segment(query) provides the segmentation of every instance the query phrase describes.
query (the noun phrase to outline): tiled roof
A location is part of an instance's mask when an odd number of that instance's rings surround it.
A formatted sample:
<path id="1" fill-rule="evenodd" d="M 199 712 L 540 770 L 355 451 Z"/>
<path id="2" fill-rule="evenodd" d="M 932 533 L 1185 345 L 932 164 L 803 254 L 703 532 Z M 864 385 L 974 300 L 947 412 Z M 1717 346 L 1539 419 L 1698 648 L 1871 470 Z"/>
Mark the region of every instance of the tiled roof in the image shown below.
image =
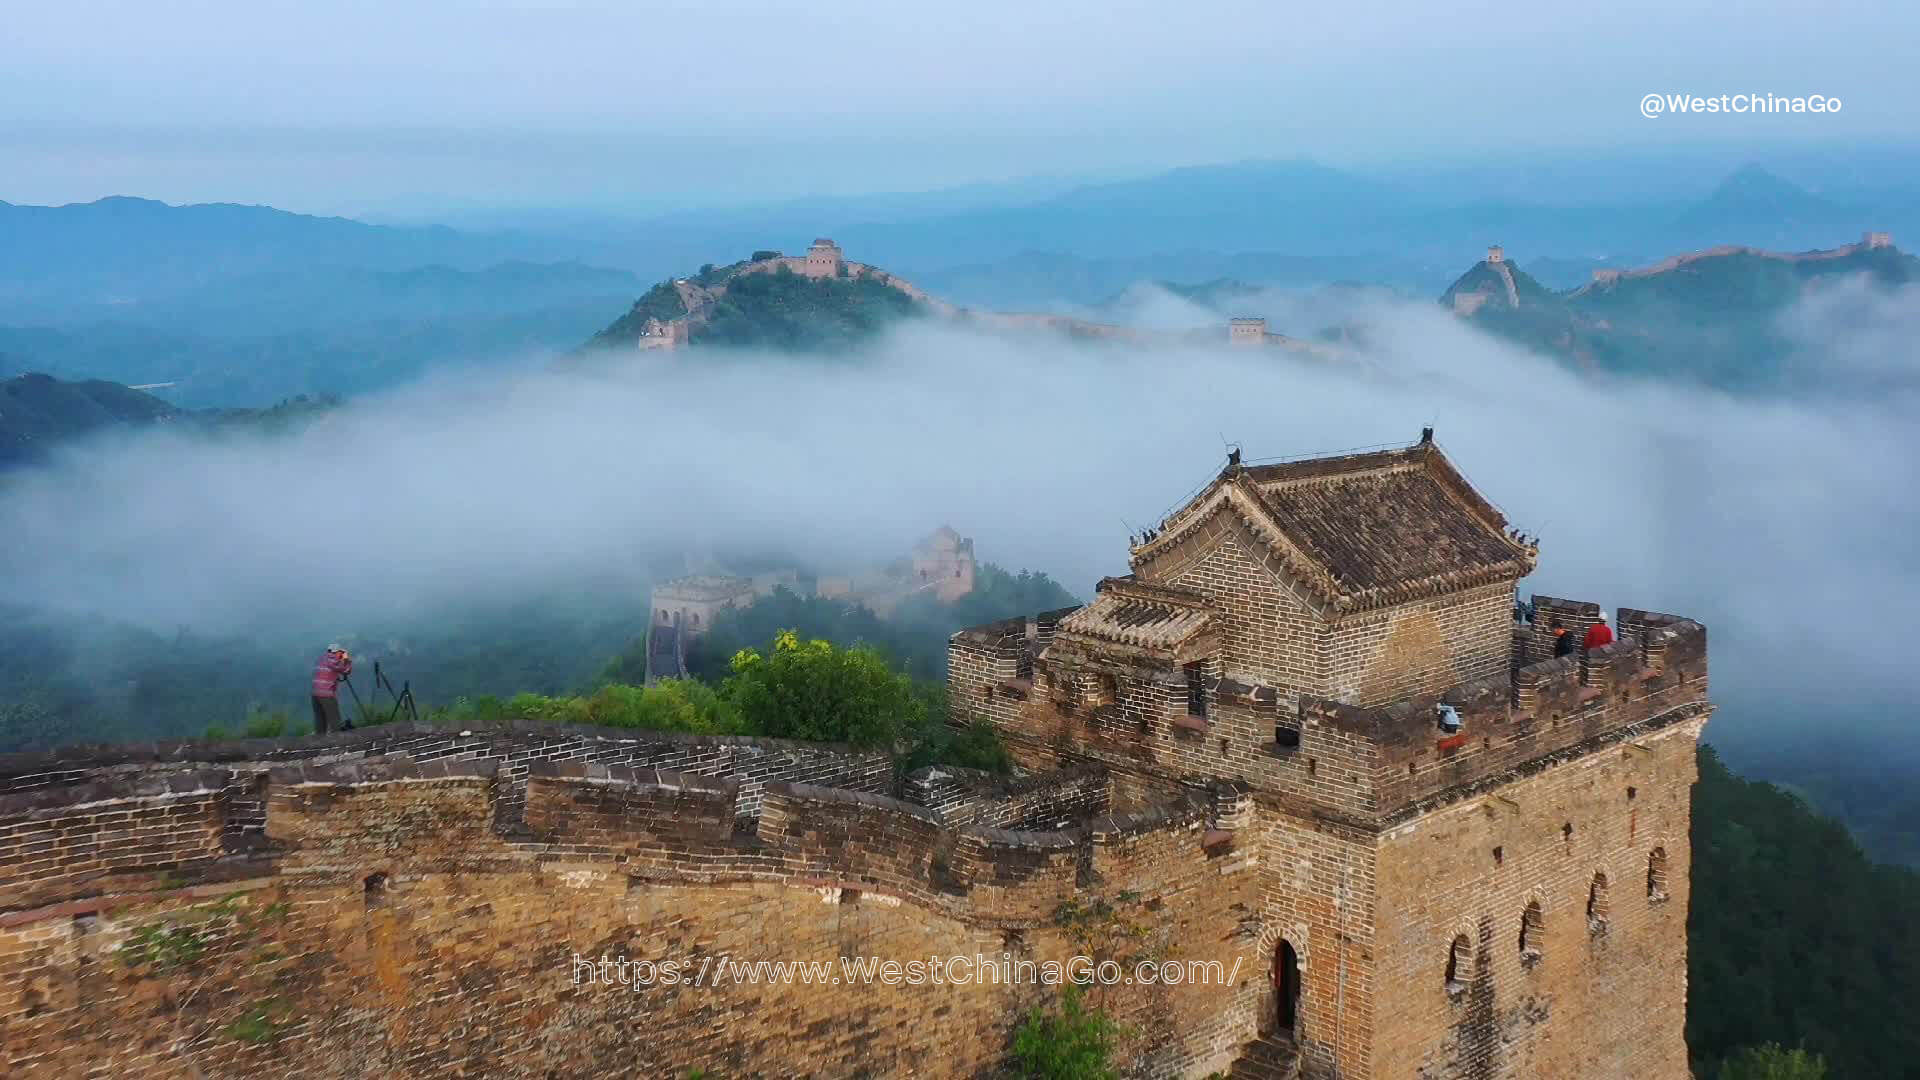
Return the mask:
<path id="1" fill-rule="evenodd" d="M 1290 574 L 1340 610 L 1362 609 L 1523 575 L 1531 570 L 1538 550 L 1510 534 L 1502 514 L 1474 491 L 1434 444 L 1422 441 L 1409 448 L 1254 467 L 1232 465 L 1191 502 L 1168 518 L 1160 531 L 1132 550 L 1135 567 L 1145 567 L 1223 512 L 1234 513 Z"/>
<path id="2" fill-rule="evenodd" d="M 1061 620 L 1058 629 L 1060 634 L 1085 636 L 1150 649 L 1171 649 L 1209 627 L 1210 615 L 1203 595 L 1185 590 L 1154 586 L 1127 578 L 1108 578 L 1099 583 L 1096 600 Z"/>

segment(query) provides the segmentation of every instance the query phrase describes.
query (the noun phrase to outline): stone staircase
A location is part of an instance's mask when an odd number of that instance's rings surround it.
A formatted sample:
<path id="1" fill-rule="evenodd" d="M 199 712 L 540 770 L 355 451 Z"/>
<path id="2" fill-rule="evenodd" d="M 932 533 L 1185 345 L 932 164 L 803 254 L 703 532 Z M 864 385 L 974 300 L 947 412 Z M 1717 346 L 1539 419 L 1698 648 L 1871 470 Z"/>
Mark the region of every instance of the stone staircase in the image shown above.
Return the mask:
<path id="1" fill-rule="evenodd" d="M 1278 1033 L 1270 1033 L 1246 1045 L 1228 1073 L 1229 1080 L 1296 1080 L 1301 1074 L 1302 1062 L 1298 1047 L 1290 1036 Z"/>

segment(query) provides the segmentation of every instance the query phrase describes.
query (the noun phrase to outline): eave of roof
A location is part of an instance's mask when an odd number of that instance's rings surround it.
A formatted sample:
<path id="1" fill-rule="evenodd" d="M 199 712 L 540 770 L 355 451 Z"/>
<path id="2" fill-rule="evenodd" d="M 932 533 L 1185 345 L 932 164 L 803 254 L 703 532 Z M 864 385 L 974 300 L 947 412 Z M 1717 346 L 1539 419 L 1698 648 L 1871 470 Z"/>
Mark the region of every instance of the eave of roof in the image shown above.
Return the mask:
<path id="1" fill-rule="evenodd" d="M 1160 530 L 1129 550 L 1133 566 L 1141 572 L 1204 527 L 1219 513 L 1233 513 L 1264 547 L 1283 573 L 1337 612 L 1366 610 L 1521 576 L 1533 570 L 1538 548 L 1512 534 L 1503 515 L 1475 491 L 1432 443 L 1423 441 L 1407 448 L 1305 460 L 1286 464 L 1245 467 L 1231 463 L 1205 489 L 1164 521 Z M 1340 579 L 1314 554 L 1288 534 L 1285 515 L 1274 506 L 1266 492 L 1298 484 L 1346 482 L 1360 477 L 1419 471 L 1432 480 L 1450 501 L 1512 553 L 1509 558 L 1424 575 L 1386 585 L 1359 587 Z"/>

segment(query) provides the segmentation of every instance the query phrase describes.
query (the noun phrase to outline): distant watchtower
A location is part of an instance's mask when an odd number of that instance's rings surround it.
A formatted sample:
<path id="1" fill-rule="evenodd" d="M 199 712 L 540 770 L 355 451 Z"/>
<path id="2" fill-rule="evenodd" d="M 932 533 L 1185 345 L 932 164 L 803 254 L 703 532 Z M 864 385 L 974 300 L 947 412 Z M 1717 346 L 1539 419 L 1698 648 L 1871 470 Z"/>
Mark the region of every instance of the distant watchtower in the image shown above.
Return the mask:
<path id="1" fill-rule="evenodd" d="M 1883 231 L 1870 231 L 1863 235 L 1863 244 L 1868 250 L 1881 249 L 1887 249 L 1893 246 L 1890 233 Z"/>
<path id="2" fill-rule="evenodd" d="M 843 252 L 830 238 L 816 238 L 810 246 L 802 267 L 803 276 L 814 279 L 838 277 L 843 263 Z"/>
<path id="3" fill-rule="evenodd" d="M 1264 345 L 1267 334 L 1267 320 L 1262 317 L 1235 317 L 1230 320 L 1229 340 L 1232 345 Z"/>
<path id="4" fill-rule="evenodd" d="M 1491 265 L 1497 265 L 1504 262 L 1504 253 L 1503 248 L 1499 245 L 1493 245 L 1488 247 L 1486 262 Z"/>

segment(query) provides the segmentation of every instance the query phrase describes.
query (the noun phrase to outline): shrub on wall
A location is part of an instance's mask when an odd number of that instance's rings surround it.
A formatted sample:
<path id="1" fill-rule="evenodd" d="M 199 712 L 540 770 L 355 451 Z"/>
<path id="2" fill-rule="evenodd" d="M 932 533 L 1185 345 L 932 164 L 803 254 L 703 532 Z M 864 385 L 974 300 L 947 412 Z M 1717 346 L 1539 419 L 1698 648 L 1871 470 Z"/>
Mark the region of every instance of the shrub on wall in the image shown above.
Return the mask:
<path id="1" fill-rule="evenodd" d="M 1055 1006 L 1034 1009 L 1016 1032 L 1012 1056 L 1015 1074 L 1029 1080 L 1112 1080 L 1119 1075 L 1111 1063 L 1121 1027 L 1100 1010 L 1085 1006 L 1081 989 L 1068 986 Z"/>

